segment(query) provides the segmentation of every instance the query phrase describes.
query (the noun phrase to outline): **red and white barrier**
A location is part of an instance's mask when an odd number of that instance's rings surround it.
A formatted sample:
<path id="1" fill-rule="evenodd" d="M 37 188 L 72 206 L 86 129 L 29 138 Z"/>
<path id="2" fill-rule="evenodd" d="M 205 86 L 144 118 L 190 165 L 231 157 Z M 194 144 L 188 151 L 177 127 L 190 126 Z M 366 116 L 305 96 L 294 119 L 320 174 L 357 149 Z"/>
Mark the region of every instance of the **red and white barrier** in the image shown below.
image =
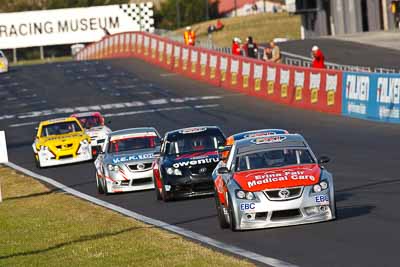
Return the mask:
<path id="1" fill-rule="evenodd" d="M 330 70 L 320 70 L 273 63 L 220 53 L 215 51 L 189 46 L 154 35 L 142 32 L 131 32 L 107 36 L 100 41 L 89 45 L 79 52 L 76 57 L 77 60 L 88 60 L 110 58 L 125 58 L 134 57 L 142 59 L 151 63 L 194 79 L 206 82 L 210 84 L 256 96 L 272 101 L 296 107 L 337 114 L 341 114 L 342 82 L 342 72 Z"/>

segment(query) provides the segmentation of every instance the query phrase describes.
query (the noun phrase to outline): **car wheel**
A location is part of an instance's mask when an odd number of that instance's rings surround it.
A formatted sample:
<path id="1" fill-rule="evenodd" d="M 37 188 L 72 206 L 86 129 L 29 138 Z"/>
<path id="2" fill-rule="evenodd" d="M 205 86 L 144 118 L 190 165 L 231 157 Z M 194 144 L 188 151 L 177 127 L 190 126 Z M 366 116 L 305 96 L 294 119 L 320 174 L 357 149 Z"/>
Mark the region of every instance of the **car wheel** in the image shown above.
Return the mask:
<path id="1" fill-rule="evenodd" d="M 35 154 L 34 156 L 35 160 L 35 163 L 36 167 L 40 169 L 41 168 L 42 168 L 40 163 L 39 156 Z"/>
<path id="2" fill-rule="evenodd" d="M 232 231 L 237 231 L 237 223 L 234 215 L 235 213 L 234 208 L 232 203 L 233 203 L 229 194 L 228 195 L 228 205 L 229 223 L 231 225 L 229 225 Z"/>
<path id="3" fill-rule="evenodd" d="M 170 202 L 168 201 L 172 200 L 171 194 L 168 192 L 166 190 L 163 182 L 162 181 L 162 185 L 161 196 L 163 201 L 166 202 Z"/>
<path id="4" fill-rule="evenodd" d="M 104 190 L 102 185 L 100 181 L 99 180 L 97 173 L 96 174 L 96 182 L 97 190 L 99 194 L 104 194 Z"/>
<path id="5" fill-rule="evenodd" d="M 107 183 L 105 179 L 101 179 L 103 180 L 103 190 L 105 195 L 109 195 L 108 188 L 107 187 Z"/>
<path id="6" fill-rule="evenodd" d="M 217 212 L 217 215 L 220 227 L 223 229 L 229 228 L 230 224 L 229 223 L 226 219 L 225 212 L 224 213 L 225 208 L 220 202 L 217 191 L 215 189 L 215 195 L 214 195 Z"/>
<path id="7" fill-rule="evenodd" d="M 156 196 L 157 201 L 158 200 L 162 200 L 162 196 L 160 191 L 162 190 L 158 188 L 157 183 L 155 178 L 154 180 L 154 184 Z"/>

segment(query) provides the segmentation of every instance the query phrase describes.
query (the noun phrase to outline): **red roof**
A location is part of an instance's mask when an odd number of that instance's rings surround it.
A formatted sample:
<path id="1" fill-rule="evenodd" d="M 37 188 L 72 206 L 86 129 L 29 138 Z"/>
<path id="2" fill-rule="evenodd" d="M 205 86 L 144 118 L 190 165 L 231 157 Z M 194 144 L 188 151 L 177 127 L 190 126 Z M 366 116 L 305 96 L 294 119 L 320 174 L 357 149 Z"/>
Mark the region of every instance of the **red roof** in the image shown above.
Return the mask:
<path id="1" fill-rule="evenodd" d="M 235 0 L 219 0 L 219 5 L 218 10 L 220 14 L 221 14 L 232 11 L 235 9 Z M 236 0 L 236 8 L 240 8 L 246 4 L 253 4 L 257 1 L 251 0 Z"/>

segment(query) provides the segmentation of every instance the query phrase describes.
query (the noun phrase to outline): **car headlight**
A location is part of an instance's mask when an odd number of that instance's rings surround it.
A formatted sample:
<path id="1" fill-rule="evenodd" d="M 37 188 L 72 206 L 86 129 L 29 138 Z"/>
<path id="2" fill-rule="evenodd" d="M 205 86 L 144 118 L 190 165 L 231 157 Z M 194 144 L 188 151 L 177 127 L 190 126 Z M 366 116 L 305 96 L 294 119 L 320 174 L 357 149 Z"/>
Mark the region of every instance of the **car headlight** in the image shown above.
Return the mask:
<path id="1" fill-rule="evenodd" d="M 169 168 L 166 169 L 166 171 L 168 175 L 172 175 L 181 176 L 182 174 L 182 172 L 178 169 L 169 167 Z"/>
<path id="2" fill-rule="evenodd" d="M 322 191 L 328 189 L 329 185 L 327 181 L 322 181 L 319 183 L 314 185 L 313 188 L 313 192 L 317 193 Z"/>
<path id="3" fill-rule="evenodd" d="M 242 199 L 253 200 L 256 198 L 254 194 L 254 193 L 241 190 L 237 190 L 236 192 L 236 196 L 238 199 Z"/>
<path id="4" fill-rule="evenodd" d="M 111 171 L 118 171 L 119 169 L 120 168 L 116 165 L 113 165 L 109 164 L 108 166 L 108 170 Z"/>

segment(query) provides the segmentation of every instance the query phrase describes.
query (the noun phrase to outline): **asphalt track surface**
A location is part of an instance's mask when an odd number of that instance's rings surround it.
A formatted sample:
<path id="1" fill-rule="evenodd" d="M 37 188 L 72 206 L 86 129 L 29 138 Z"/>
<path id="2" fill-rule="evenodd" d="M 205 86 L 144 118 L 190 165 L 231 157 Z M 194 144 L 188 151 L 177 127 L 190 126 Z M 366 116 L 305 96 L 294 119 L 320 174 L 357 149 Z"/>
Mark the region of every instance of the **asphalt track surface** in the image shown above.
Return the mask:
<path id="1" fill-rule="evenodd" d="M 288 52 L 307 57 L 311 57 L 311 49 L 313 45 L 318 45 L 323 52 L 327 62 L 348 65 L 371 67 L 379 67 L 400 69 L 399 59 L 400 57 L 400 50 L 391 49 L 365 44 L 358 43 L 349 41 L 337 40 L 330 38 L 321 38 L 317 39 L 310 39 L 284 42 L 279 44 L 282 51 Z"/>
<path id="2" fill-rule="evenodd" d="M 168 73 L 164 70 L 135 59 L 120 59 L 111 61 L 73 62 L 14 68 L 9 74 L 0 75 L 0 129 L 6 129 L 10 161 L 35 172 L 54 179 L 72 188 L 144 215 L 179 226 L 235 246 L 301 266 L 398 266 L 398 254 L 400 215 L 398 208 L 400 201 L 399 155 L 398 150 L 400 125 L 395 125 L 365 121 L 296 109 L 228 91 Z M 282 128 L 303 134 L 317 154 L 330 156 L 332 161 L 326 166 L 334 175 L 338 214 L 337 221 L 299 226 L 241 232 L 219 229 L 213 198 L 202 198 L 165 203 L 156 201 L 154 190 L 105 196 L 96 194 L 94 163 L 85 163 L 39 170 L 35 168 L 31 146 L 35 132 L 35 121 L 67 115 L 57 108 L 101 105 L 103 114 L 109 114 L 112 129 L 116 130 L 130 127 L 155 126 L 162 134 L 166 131 L 183 127 L 201 125 L 219 125 L 227 135 L 242 131 L 263 128 Z M 141 105 L 107 105 L 105 104 L 139 101 Z M 41 110 L 51 110 L 46 112 L 28 113 Z"/>

